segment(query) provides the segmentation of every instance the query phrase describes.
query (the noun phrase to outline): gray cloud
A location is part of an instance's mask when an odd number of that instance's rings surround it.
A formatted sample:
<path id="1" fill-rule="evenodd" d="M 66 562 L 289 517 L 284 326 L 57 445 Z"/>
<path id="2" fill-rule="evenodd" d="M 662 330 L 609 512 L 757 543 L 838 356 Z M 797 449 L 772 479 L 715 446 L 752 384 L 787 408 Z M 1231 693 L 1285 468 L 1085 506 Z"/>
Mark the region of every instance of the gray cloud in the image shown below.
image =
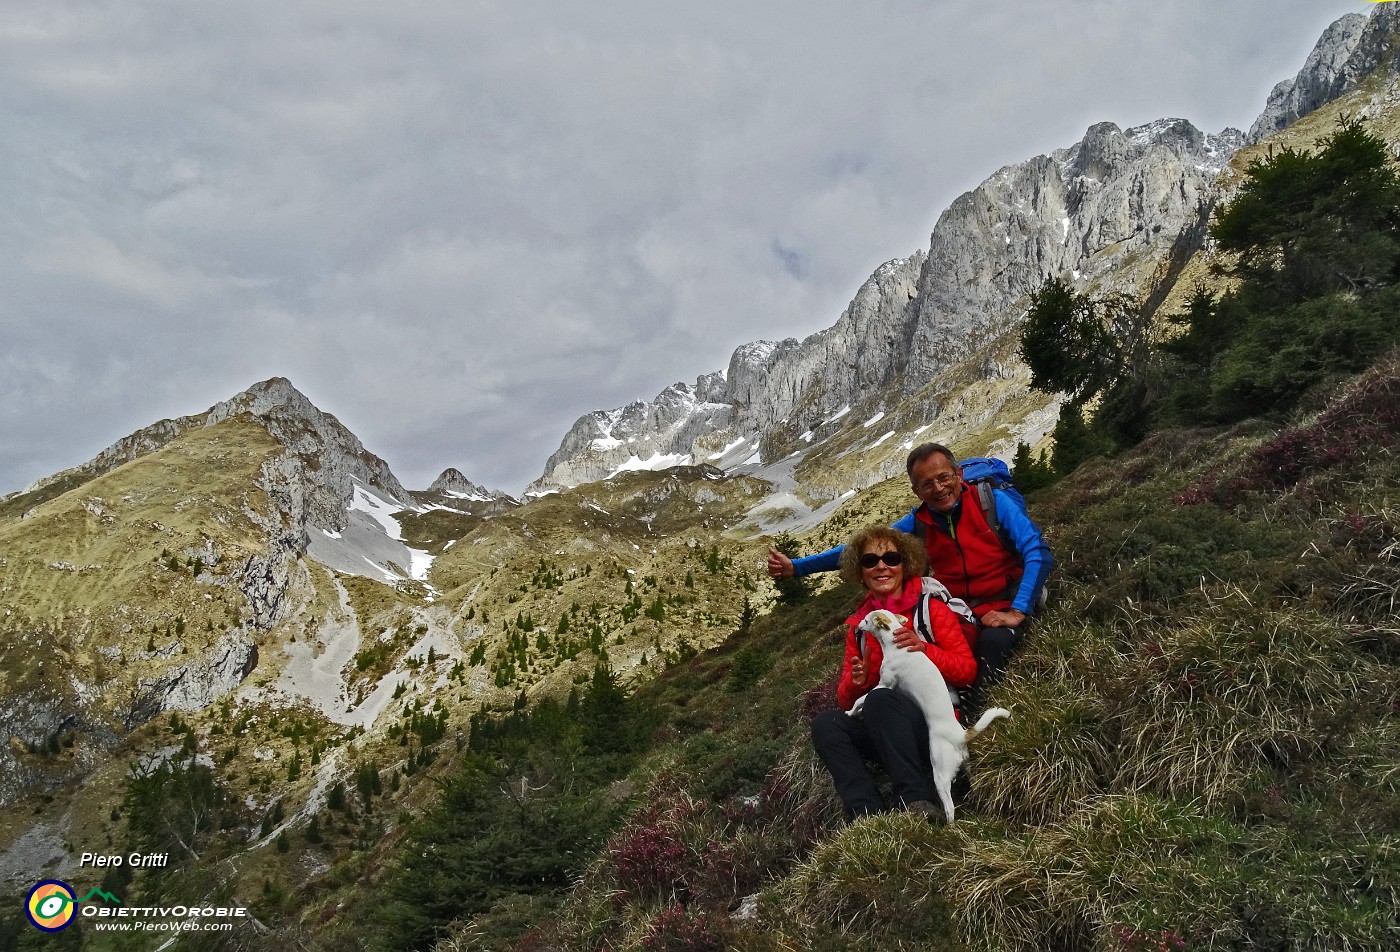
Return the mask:
<path id="1" fill-rule="evenodd" d="M 9 4 L 0 40 L 0 296 L 0 493 L 81 461 L 140 425 L 203 408 L 269 375 L 285 375 L 387 459 L 409 486 L 424 486 L 448 464 L 491 486 L 519 491 L 580 413 L 652 396 L 665 385 L 725 366 L 731 349 L 746 340 L 808 334 L 829 325 L 877 264 L 925 246 L 937 213 L 1000 166 L 1072 143 L 1096 120 L 1128 125 L 1180 115 L 1211 131 L 1252 122 L 1272 84 L 1294 73 L 1326 24 L 1369 3 L 1259 0 L 1144 5 L 1126 0 L 922 2 L 564 3 L 146 2 L 102 7 L 38 0 Z"/>

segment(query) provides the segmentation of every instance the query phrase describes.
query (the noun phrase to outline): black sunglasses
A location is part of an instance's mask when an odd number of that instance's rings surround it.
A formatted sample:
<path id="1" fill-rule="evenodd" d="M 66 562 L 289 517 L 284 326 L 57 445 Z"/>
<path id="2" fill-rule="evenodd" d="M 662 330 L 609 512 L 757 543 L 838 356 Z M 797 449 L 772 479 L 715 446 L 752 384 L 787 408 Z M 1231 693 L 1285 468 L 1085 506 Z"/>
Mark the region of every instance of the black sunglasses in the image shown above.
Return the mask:
<path id="1" fill-rule="evenodd" d="M 863 569 L 871 569 L 881 562 L 888 566 L 898 566 L 902 564 L 903 558 L 902 554 L 896 550 L 877 555 L 873 553 L 865 553 L 860 556 L 859 563 Z"/>

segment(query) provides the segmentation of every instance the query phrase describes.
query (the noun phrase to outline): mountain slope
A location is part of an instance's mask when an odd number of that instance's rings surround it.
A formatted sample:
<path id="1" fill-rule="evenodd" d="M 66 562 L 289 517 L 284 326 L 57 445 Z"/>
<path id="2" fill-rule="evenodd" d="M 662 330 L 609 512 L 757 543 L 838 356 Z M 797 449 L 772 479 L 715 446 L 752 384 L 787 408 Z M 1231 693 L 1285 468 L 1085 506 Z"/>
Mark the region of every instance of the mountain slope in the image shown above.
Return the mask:
<path id="1" fill-rule="evenodd" d="M 250 413 L 286 450 L 287 459 L 281 468 L 298 467 L 300 480 L 310 490 L 288 503 L 296 509 L 298 521 L 333 530 L 343 526 L 345 507 L 351 496 L 349 479 L 357 479 L 396 500 L 407 500 L 408 494 L 382 459 L 366 451 L 360 441 L 332 416 L 319 410 L 285 378 L 275 377 L 256 384 L 227 401 L 217 404 L 203 413 L 158 422 L 118 441 L 87 463 L 34 482 L 21 493 L 5 499 L 0 515 L 75 487 L 118 466 L 159 449 L 190 429 L 214 425 L 237 414 Z"/>
<path id="2" fill-rule="evenodd" d="M 24 789 L 73 776 L 125 732 L 165 710 L 197 710 L 237 686 L 256 662 L 255 638 L 279 617 L 294 532 L 258 481 L 263 468 L 282 447 L 246 416 L 233 416 L 109 469 L 72 490 L 0 523 L 0 562 L 4 575 L 0 614 L 6 647 L 0 667 L 4 675 L 0 730 L 17 741 L 0 753 L 0 802 L 10 802 Z M 22 752 L 49 749 L 57 736 L 76 734 L 83 739 L 72 758 L 37 759 Z"/>
<path id="3" fill-rule="evenodd" d="M 9 644 L 0 660 L 0 728 L 12 742 L 0 755 L 0 804 L 36 788 L 51 788 L 95 769 L 128 734 L 164 712 L 195 712 L 232 695 L 257 667 L 280 669 L 281 659 L 266 656 L 269 645 L 319 627 L 314 616 L 331 614 L 349 596 L 319 565 L 393 581 L 425 577 L 432 556 L 406 546 L 395 514 L 410 510 L 411 497 L 384 463 L 333 417 L 320 411 L 285 379 L 273 377 L 200 414 L 163 421 L 126 437 L 86 464 L 37 483 L 0 505 L 0 629 Z M 359 649 L 360 636 L 352 614 L 341 613 L 345 638 L 327 640 Z M 62 757 L 33 756 L 53 748 L 60 736 L 67 745 Z M 293 689 L 291 697 L 320 697 Z"/>
<path id="4" fill-rule="evenodd" d="M 953 827 L 932 825 L 920 814 L 891 813 L 842 827 L 830 781 L 811 750 L 806 721 L 831 704 L 852 592 L 841 588 L 774 613 L 637 689 L 629 719 L 653 714 L 661 722 L 641 763 L 614 789 L 634 791 L 631 816 L 611 832 L 570 891 L 523 891 L 465 917 L 435 949 L 816 949 L 820 950 L 1261 948 L 1389 950 L 1400 937 L 1394 911 L 1400 901 L 1400 722 L 1394 592 L 1400 584 L 1400 363 L 1393 355 L 1289 426 L 1161 433 L 1115 461 L 1101 461 L 1030 500 L 1062 562 L 1051 606 L 989 701 L 1013 713 L 973 745 L 970 788 Z M 504 784 L 519 783 L 526 808 L 561 809 L 538 775 L 507 770 Z M 410 881 L 418 908 L 433 908 L 435 885 L 390 868 L 382 887 L 393 897 Z M 407 836 L 410 855 L 442 840 L 441 817 L 428 817 Z M 1304 446 L 1306 465 L 1285 476 L 1270 461 Z M 443 847 L 438 863 L 457 863 L 457 852 Z"/>

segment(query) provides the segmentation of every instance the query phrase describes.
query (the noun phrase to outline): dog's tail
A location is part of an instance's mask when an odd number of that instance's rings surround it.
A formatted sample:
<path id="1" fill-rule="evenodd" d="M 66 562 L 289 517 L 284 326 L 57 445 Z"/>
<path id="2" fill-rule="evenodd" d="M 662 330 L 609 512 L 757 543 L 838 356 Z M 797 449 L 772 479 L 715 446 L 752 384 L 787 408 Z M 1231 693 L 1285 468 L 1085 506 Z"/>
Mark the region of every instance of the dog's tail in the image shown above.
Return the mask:
<path id="1" fill-rule="evenodd" d="M 966 730 L 965 739 L 971 740 L 988 727 L 991 723 L 999 718 L 1010 718 L 1010 712 L 1003 708 L 991 708 L 985 711 L 974 726 Z"/>

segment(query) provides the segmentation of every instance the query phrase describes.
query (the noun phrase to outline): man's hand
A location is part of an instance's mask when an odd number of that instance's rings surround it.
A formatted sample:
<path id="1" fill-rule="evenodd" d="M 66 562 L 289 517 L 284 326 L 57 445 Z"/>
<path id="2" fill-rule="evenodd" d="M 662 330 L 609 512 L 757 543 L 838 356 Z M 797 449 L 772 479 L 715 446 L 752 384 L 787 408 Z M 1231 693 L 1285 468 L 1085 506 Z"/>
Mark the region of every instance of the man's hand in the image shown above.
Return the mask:
<path id="1" fill-rule="evenodd" d="M 990 611 L 984 614 L 979 620 L 983 627 L 1006 627 L 1013 628 L 1022 624 L 1026 619 L 1025 613 L 1012 609 L 1004 611 Z"/>
<path id="2" fill-rule="evenodd" d="M 922 652 L 927 644 L 913 631 L 910 626 L 906 625 L 894 632 L 893 639 L 896 646 L 912 652 Z"/>
<path id="3" fill-rule="evenodd" d="M 767 568 L 771 577 L 778 578 L 793 577 L 795 572 L 791 558 L 770 547 L 767 562 Z"/>

